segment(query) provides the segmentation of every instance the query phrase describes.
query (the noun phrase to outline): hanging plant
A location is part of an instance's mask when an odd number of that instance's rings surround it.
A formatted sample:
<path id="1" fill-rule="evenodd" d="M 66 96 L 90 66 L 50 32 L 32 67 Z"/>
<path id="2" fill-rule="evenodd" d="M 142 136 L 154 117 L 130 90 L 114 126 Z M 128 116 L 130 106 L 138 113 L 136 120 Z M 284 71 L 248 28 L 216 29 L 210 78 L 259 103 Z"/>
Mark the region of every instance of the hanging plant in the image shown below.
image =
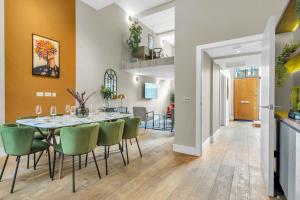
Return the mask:
<path id="1" fill-rule="evenodd" d="M 138 23 L 137 21 L 134 21 L 131 25 L 129 29 L 130 33 L 129 39 L 127 41 L 127 45 L 128 43 L 130 50 L 131 48 L 132 52 L 134 52 L 138 49 L 139 45 L 139 44 L 141 41 L 142 28 Z"/>
<path id="2" fill-rule="evenodd" d="M 278 87 L 284 86 L 287 76 L 288 73 L 286 68 L 285 65 L 288 61 L 290 56 L 295 52 L 300 45 L 295 43 L 291 43 L 293 44 L 286 44 L 282 51 L 280 55 L 277 56 L 276 61 L 276 71 L 275 69 L 276 75 L 276 83 Z"/>
<path id="3" fill-rule="evenodd" d="M 299 20 L 300 18 L 300 0 L 296 0 L 296 13 L 298 17 Z"/>

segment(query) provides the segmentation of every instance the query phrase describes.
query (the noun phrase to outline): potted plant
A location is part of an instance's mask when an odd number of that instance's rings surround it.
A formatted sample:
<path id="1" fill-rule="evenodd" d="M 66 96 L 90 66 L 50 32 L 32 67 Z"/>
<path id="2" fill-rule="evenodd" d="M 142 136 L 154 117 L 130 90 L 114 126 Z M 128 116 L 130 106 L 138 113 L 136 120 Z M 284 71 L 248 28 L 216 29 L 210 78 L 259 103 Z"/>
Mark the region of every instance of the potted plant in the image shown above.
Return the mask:
<path id="1" fill-rule="evenodd" d="M 85 91 L 80 94 L 79 92 L 75 92 L 73 89 L 69 89 L 68 87 L 67 91 L 75 98 L 79 105 L 80 106 L 76 108 L 76 116 L 80 118 L 88 117 L 89 115 L 89 110 L 85 105 L 88 99 L 96 93 L 94 92 L 85 98 L 86 93 Z"/>
<path id="2" fill-rule="evenodd" d="M 129 30 L 130 34 L 129 36 L 129 40 L 128 38 L 127 43 L 132 52 L 132 55 L 138 57 L 140 57 L 137 54 L 139 47 L 139 45 L 141 41 L 142 28 L 137 21 L 135 21 L 130 25 Z"/>
<path id="3" fill-rule="evenodd" d="M 100 91 L 104 99 L 105 103 L 105 107 L 108 108 L 109 108 L 109 101 L 112 97 L 113 95 L 112 91 L 108 88 L 104 87 L 106 86 L 101 86 L 101 87 Z"/>

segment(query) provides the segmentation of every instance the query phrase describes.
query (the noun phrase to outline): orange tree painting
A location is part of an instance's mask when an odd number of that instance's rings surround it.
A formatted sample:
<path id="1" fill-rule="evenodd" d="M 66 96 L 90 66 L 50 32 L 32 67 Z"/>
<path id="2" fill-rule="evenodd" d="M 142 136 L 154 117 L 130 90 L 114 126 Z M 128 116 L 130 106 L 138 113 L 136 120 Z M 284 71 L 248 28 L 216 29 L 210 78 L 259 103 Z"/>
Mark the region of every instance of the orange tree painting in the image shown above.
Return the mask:
<path id="1" fill-rule="evenodd" d="M 32 73 L 33 75 L 44 76 L 48 77 L 59 78 L 60 74 L 59 57 L 59 42 L 54 40 L 49 39 L 44 37 L 33 34 L 33 62 Z"/>

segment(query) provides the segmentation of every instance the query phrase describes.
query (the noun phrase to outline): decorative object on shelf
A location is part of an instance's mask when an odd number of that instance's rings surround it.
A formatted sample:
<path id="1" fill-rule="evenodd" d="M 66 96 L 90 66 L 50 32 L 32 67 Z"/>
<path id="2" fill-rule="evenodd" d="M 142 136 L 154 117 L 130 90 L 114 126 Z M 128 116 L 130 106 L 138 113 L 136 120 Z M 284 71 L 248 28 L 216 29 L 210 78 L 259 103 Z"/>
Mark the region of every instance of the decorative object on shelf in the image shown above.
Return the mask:
<path id="1" fill-rule="evenodd" d="M 80 107 L 76 108 L 76 116 L 80 118 L 88 117 L 89 115 L 89 110 L 85 105 L 88 99 L 96 93 L 97 92 L 93 92 L 93 93 L 89 95 L 85 98 L 86 92 L 81 93 L 81 95 L 79 92 L 75 92 L 73 89 L 69 89 L 69 87 L 67 90 L 76 100 L 79 104 L 79 106 Z"/>
<path id="2" fill-rule="evenodd" d="M 123 99 L 125 99 L 125 95 L 123 94 L 119 94 L 118 96 L 118 100 L 119 98 L 121 102 L 121 106 L 119 107 L 123 107 Z"/>
<path id="3" fill-rule="evenodd" d="M 109 89 L 111 88 L 106 88 L 105 86 L 101 86 L 101 87 L 100 91 L 104 99 L 105 103 L 105 107 L 108 108 L 109 108 L 109 101 L 111 98 L 113 94 L 111 90 Z"/>
<path id="4" fill-rule="evenodd" d="M 275 69 L 276 75 L 276 85 L 280 87 L 284 85 L 287 77 L 288 72 L 285 65 L 289 60 L 290 56 L 296 51 L 299 46 L 300 45 L 296 43 L 292 43 L 290 44 L 286 44 L 281 53 L 276 59 L 276 71 Z"/>
<path id="5" fill-rule="evenodd" d="M 32 59 L 32 75 L 44 76 L 48 77 L 59 78 L 60 74 L 60 47 L 59 42 L 51 39 L 33 34 L 32 37 L 32 48 L 33 52 Z"/>
<path id="6" fill-rule="evenodd" d="M 138 46 L 139 48 L 139 44 L 141 41 L 142 28 L 139 24 L 138 21 L 134 21 L 130 26 L 129 28 L 130 34 L 129 39 L 127 41 L 127 45 L 128 43 L 129 47 L 132 51 L 133 54 L 136 50 L 137 52 Z"/>
<path id="7" fill-rule="evenodd" d="M 110 92 L 111 90 L 113 96 L 109 97 L 112 98 L 114 98 L 112 97 L 117 96 L 117 77 L 116 72 L 112 69 L 108 69 L 105 71 L 104 80 L 104 87 L 110 89 Z"/>

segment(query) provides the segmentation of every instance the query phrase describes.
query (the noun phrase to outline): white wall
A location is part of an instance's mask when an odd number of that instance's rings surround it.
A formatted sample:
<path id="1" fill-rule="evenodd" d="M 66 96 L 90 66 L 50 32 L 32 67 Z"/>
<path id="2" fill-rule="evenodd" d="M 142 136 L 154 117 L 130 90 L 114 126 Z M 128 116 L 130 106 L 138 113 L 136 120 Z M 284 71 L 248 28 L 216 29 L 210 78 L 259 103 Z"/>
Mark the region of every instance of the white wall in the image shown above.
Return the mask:
<path id="1" fill-rule="evenodd" d="M 212 87 L 213 91 L 212 101 L 213 105 L 212 120 L 212 130 L 213 134 L 217 131 L 219 130 L 220 126 L 220 67 L 219 65 L 214 63 L 213 66 L 213 74 Z"/>
<path id="2" fill-rule="evenodd" d="M 176 131 L 175 140 L 175 144 L 195 149 L 196 145 L 196 124 L 200 122 L 195 121 L 196 111 L 196 46 L 216 42 L 262 33 L 267 22 L 268 17 L 272 15 L 280 16 L 288 0 L 279 0 L 275 1 L 271 0 L 254 0 L 250 1 L 244 0 L 239 1 L 235 0 L 218 1 L 204 0 L 188 0 L 176 0 L 176 6 L 175 23 L 176 29 L 175 46 L 176 50 L 175 63 L 176 106 L 175 127 Z M 191 101 L 184 101 L 185 97 L 190 97 Z M 186 120 L 189 116 L 190 120 Z"/>
<path id="3" fill-rule="evenodd" d="M 99 11 L 95 10 L 78 0 L 77 0 L 76 13 L 76 43 L 77 47 L 76 54 L 76 84 L 77 90 L 81 91 L 85 90 L 89 93 L 99 89 L 104 82 L 104 73 L 106 69 L 111 68 L 116 71 L 118 79 L 118 94 L 124 93 L 126 97 L 123 103 L 124 106 L 128 106 L 131 113 L 132 111 L 132 106 L 146 106 L 149 111 L 153 110 L 157 113 L 166 112 L 167 106 L 169 102 L 169 85 L 173 86 L 167 81 L 161 81 L 160 83 L 158 99 L 154 100 L 145 100 L 143 97 L 143 83 L 148 82 L 156 83 L 158 81 L 154 78 L 146 77 L 139 77 L 139 82 L 136 84 L 134 75 L 120 70 L 122 60 L 129 59 L 130 53 L 126 41 L 129 35 L 127 17 L 127 15 L 121 8 L 114 4 Z M 97 93 L 88 103 L 99 104 L 103 105 L 104 103 L 100 93 Z M 147 45 L 148 35 L 151 31 L 143 26 L 142 45 Z M 112 101 L 111 105 L 117 105 L 121 103 L 118 101 Z"/>

